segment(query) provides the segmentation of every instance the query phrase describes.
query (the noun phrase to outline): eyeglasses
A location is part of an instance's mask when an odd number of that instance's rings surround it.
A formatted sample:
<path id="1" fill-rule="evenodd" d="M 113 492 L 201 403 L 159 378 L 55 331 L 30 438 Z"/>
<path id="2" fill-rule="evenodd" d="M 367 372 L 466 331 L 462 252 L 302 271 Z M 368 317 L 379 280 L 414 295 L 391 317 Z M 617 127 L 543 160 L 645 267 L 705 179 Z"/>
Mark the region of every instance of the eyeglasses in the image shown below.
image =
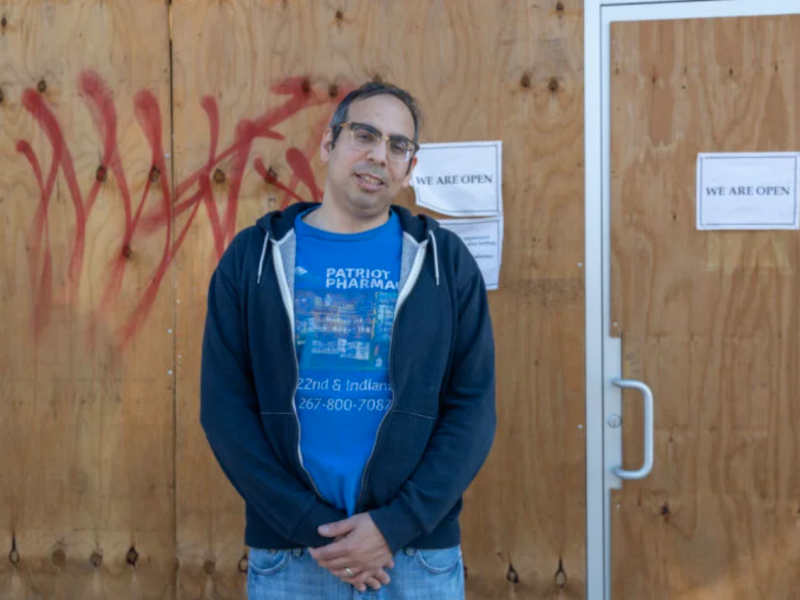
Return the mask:
<path id="1" fill-rule="evenodd" d="M 368 124 L 353 122 L 346 122 L 334 127 L 349 129 L 351 143 L 357 149 L 364 152 L 372 150 L 383 140 L 387 140 L 387 155 L 390 160 L 400 163 L 408 162 L 419 148 L 418 144 L 404 136 L 386 134 Z"/>

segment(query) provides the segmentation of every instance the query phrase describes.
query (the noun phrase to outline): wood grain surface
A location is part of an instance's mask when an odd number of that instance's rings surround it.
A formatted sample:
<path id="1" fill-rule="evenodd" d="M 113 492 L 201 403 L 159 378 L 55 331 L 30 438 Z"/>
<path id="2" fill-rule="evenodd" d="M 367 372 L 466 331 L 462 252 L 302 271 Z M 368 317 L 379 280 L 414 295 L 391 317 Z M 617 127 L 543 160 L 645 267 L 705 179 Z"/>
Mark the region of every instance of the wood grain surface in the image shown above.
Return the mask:
<path id="1" fill-rule="evenodd" d="M 166 232 L 146 235 L 132 223 L 139 203 L 151 208 L 166 200 L 162 188 L 147 185 L 155 144 L 170 150 L 168 12 L 163 2 L 24 2 L 0 1 L 0 203 L 3 236 L 0 245 L 0 503 L 0 598 L 14 599 L 174 598 L 175 546 L 174 490 L 173 317 L 171 280 L 151 301 L 148 291 L 161 266 Z"/>
<path id="2" fill-rule="evenodd" d="M 797 542 L 800 449 L 797 442 L 800 419 L 798 407 L 798 232 L 697 231 L 694 220 L 697 152 L 797 151 L 800 141 L 797 105 L 800 98 L 800 81 L 794 68 L 800 58 L 800 17 L 781 17 L 615 24 L 612 29 L 612 221 L 613 319 L 623 340 L 624 376 L 643 380 L 652 387 L 656 399 L 655 468 L 649 479 L 626 484 L 612 499 L 614 598 L 691 600 L 768 598 L 785 600 L 796 598 L 800 575 L 800 547 Z M 641 454 L 639 399 L 625 396 L 625 463 L 637 469 Z"/>
<path id="3" fill-rule="evenodd" d="M 500 291 L 489 293 L 498 351 L 498 432 L 492 455 L 468 494 L 463 519 L 468 598 L 585 598 L 585 486 L 583 312 L 583 25 L 581 0 L 524 4 L 501 0 L 315 1 L 246 0 L 241 2 L 130 0 L 114 1 L 0 0 L 0 266 L 0 485 L 0 598 L 243 599 L 247 565 L 242 502 L 217 467 L 199 425 L 199 362 L 208 280 L 220 255 L 235 233 L 264 213 L 295 201 L 319 199 L 325 171 L 316 154 L 320 137 L 336 103 L 353 87 L 375 78 L 404 86 L 421 101 L 424 142 L 503 140 L 505 245 Z M 399 203 L 414 208 L 410 190 Z"/>
<path id="4" fill-rule="evenodd" d="M 255 139 L 243 175 L 235 175 L 235 155 L 211 168 L 213 197 L 221 215 L 237 197 L 236 228 L 250 225 L 262 213 L 294 199 L 252 170 L 256 160 L 304 199 L 313 199 L 311 190 L 299 180 L 286 153 L 293 148 L 307 158 L 319 187 L 324 186 L 324 169 L 316 157 L 320 133 L 337 99 L 350 87 L 376 77 L 405 87 L 418 97 L 424 113 L 423 142 L 503 139 L 506 242 L 500 291 L 490 293 L 498 350 L 498 402 L 500 421 L 494 452 L 467 497 L 463 524 L 469 598 L 583 598 L 585 581 L 583 400 L 582 237 L 582 7 L 579 1 L 530 6 L 505 2 L 416 0 L 408 2 L 281 3 L 277 2 L 213 3 L 186 1 L 173 4 L 175 80 L 176 181 L 182 181 L 206 164 L 210 147 L 208 111 L 203 108 L 204 98 L 213 98 L 220 115 L 219 152 L 235 143 L 237 127 L 245 120 L 257 120 L 288 100 L 274 86 L 300 86 L 303 109 L 275 125 L 283 140 Z M 198 425 L 197 375 L 207 281 L 214 263 L 216 235 L 203 206 L 178 255 L 178 366 L 177 500 L 180 598 L 233 597 L 243 594 L 244 576 L 237 571 L 246 549 L 242 544 L 242 504 L 215 465 Z M 406 194 L 401 203 L 413 207 L 413 195 Z"/>

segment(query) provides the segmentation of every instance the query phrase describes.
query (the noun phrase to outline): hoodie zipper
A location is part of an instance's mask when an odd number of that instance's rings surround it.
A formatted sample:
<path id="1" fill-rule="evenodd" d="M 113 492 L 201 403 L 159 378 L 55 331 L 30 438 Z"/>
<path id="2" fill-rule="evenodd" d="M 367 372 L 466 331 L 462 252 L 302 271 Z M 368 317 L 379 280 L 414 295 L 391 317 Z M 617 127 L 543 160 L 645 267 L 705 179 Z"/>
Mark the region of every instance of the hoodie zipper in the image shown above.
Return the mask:
<path id="1" fill-rule="evenodd" d="M 418 279 L 422 269 L 428 242 L 426 241 L 421 243 L 416 255 L 415 259 L 406 284 L 400 292 L 396 303 L 394 320 L 392 324 L 392 333 L 390 341 L 389 357 L 387 366 L 389 378 L 390 388 L 392 392 L 392 407 L 396 398 L 396 394 L 392 374 L 392 361 L 394 342 L 395 337 L 394 332 L 401 310 L 407 298 L 410 294 Z M 361 504 L 364 492 L 366 478 L 373 458 L 378 438 L 385 420 L 391 410 L 391 406 L 383 416 L 377 430 L 370 454 L 364 468 L 361 481 L 358 499 L 356 503 L 356 515 L 360 512 Z"/>
<path id="2" fill-rule="evenodd" d="M 305 467 L 302 455 L 300 442 L 301 438 L 301 427 L 298 413 L 296 405 L 296 393 L 299 386 L 299 362 L 297 358 L 296 348 L 293 304 L 291 294 L 289 290 L 280 250 L 277 243 L 273 243 L 273 259 L 282 299 L 287 312 L 290 329 L 290 336 L 292 344 L 292 353 L 296 370 L 296 381 L 292 397 L 292 406 L 296 421 L 298 434 L 297 439 L 297 456 L 301 467 L 306 474 L 314 490 L 318 497 L 322 498 L 313 478 L 309 472 Z"/>

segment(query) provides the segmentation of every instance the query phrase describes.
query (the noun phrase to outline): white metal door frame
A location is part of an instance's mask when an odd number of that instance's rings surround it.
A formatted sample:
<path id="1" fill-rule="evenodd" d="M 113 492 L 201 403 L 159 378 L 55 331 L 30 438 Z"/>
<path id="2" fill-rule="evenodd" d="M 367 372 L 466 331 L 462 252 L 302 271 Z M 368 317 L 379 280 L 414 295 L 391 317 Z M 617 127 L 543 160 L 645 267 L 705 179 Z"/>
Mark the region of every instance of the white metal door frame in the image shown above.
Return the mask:
<path id="1" fill-rule="evenodd" d="M 607 422 L 610 416 L 621 414 L 621 390 L 613 383 L 621 374 L 621 340 L 610 335 L 610 79 L 610 25 L 614 22 L 787 15 L 800 14 L 800 0 L 584 0 L 585 36 L 585 219 L 586 427 L 586 554 L 587 600 L 611 600 L 611 579 L 610 490 L 621 487 L 622 481 L 610 468 L 621 459 L 621 428 Z"/>

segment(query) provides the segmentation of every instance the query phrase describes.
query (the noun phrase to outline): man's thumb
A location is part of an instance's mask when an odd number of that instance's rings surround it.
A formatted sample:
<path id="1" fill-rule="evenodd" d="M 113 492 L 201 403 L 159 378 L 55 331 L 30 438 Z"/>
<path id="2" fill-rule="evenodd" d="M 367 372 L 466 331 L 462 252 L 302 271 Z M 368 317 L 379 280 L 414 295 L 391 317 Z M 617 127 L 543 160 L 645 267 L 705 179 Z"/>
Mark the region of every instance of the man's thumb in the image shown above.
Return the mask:
<path id="1" fill-rule="evenodd" d="M 354 529 L 354 525 L 351 518 L 348 518 L 338 522 L 322 525 L 318 528 L 320 535 L 327 537 L 335 537 L 345 535 Z"/>

